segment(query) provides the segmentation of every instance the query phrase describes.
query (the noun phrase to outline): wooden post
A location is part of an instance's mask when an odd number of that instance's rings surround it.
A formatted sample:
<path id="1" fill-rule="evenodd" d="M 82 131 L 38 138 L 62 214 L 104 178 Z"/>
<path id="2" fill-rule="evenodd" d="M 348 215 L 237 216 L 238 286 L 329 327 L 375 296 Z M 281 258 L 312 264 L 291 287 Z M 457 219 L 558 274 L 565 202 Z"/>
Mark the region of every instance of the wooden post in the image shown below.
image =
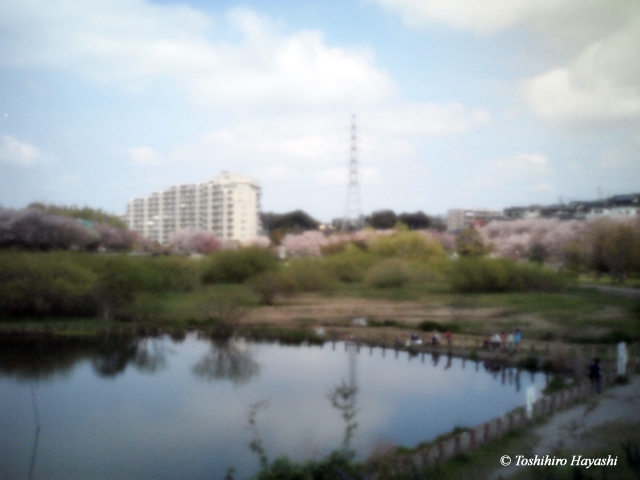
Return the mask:
<path id="1" fill-rule="evenodd" d="M 490 440 L 490 423 L 488 422 L 484 424 L 484 431 L 483 440 L 483 444 L 487 444 Z"/>
<path id="2" fill-rule="evenodd" d="M 470 451 L 474 451 L 477 447 L 476 436 L 476 429 L 474 428 L 469 431 L 470 436 L 469 445 L 469 449 Z"/>

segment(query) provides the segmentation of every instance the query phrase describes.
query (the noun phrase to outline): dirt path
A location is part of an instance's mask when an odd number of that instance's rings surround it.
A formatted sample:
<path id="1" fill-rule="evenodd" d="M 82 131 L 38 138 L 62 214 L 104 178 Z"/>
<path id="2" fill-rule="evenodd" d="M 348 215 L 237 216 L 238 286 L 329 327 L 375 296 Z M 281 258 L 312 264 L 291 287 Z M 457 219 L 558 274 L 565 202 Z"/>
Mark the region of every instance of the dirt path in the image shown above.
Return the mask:
<path id="1" fill-rule="evenodd" d="M 640 289 L 636 288 L 621 287 L 600 285 L 583 285 L 583 288 L 590 289 L 594 289 L 606 294 L 614 295 L 640 300 Z"/>
<path id="2" fill-rule="evenodd" d="M 640 423 L 640 376 L 631 377 L 630 384 L 611 388 L 592 398 L 592 400 L 556 414 L 544 424 L 531 430 L 530 434 L 536 438 L 537 442 L 530 453 L 532 455 L 552 455 L 556 452 L 561 451 L 573 454 L 583 454 L 587 452 L 608 447 L 608 445 L 600 440 L 595 429 L 617 423 L 636 424 Z M 494 479 L 507 478 L 513 475 L 520 468 L 513 464 L 509 467 L 502 467 L 494 472 L 489 478 Z"/>

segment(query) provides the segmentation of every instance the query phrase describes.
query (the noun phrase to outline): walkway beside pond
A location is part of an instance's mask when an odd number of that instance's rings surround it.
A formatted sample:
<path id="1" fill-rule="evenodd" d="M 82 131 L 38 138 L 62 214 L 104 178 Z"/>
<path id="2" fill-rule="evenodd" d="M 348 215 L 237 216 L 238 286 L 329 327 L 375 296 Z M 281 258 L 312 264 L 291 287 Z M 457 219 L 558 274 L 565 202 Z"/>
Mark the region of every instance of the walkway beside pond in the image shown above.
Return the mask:
<path id="1" fill-rule="evenodd" d="M 632 376 L 629 384 L 606 389 L 602 394 L 592 397 L 588 402 L 580 403 L 549 418 L 544 424 L 533 429 L 526 434 L 536 437 L 535 447 L 529 452 L 519 452 L 524 455 L 552 455 L 560 450 L 564 452 L 582 454 L 607 448 L 608 444 L 601 432 L 603 427 L 625 424 L 631 427 L 640 425 L 640 375 Z M 513 464 L 508 467 L 498 466 L 489 479 L 508 478 L 516 473 L 519 468 Z"/>

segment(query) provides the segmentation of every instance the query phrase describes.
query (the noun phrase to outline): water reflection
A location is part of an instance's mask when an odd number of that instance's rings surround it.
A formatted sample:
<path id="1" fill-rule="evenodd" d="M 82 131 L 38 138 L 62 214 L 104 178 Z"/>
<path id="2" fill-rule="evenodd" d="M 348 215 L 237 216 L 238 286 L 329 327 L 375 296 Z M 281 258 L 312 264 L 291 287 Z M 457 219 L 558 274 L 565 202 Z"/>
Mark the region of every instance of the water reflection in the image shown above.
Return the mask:
<path id="1" fill-rule="evenodd" d="M 351 451 L 351 443 L 357 424 L 355 417 L 357 413 L 356 405 L 357 401 L 356 396 L 358 391 L 357 382 L 357 356 L 359 352 L 359 346 L 353 342 L 347 342 L 345 346 L 348 354 L 349 378 L 348 384 L 343 381 L 340 386 L 336 387 L 329 396 L 332 406 L 340 412 L 345 424 L 345 431 L 343 441 L 343 449 L 346 454 Z"/>
<path id="2" fill-rule="evenodd" d="M 465 360 L 420 352 L 420 360 L 405 351 L 393 349 L 385 358 L 386 349 L 348 344 L 322 348 L 283 346 L 277 344 L 201 339 L 189 334 L 176 342 L 168 337 L 137 338 L 67 339 L 0 344 L 0 411 L 13 412 L 0 418 L 0 478 L 36 478 L 45 476 L 49 479 L 82 478 L 190 479 L 223 478 L 229 466 L 237 467 L 236 478 L 242 479 L 254 474 L 260 463 L 247 448 L 247 409 L 251 402 L 268 398 L 269 408 L 260 414 L 261 431 L 267 432 L 265 448 L 273 459 L 284 452 L 298 460 L 323 455 L 341 444 L 366 456 L 374 444 L 384 441 L 411 446 L 461 426 L 474 426 L 524 404 L 523 390 L 533 383 L 540 389 L 544 384 L 544 375 L 531 376 L 486 361 L 464 368 Z"/>
<path id="3" fill-rule="evenodd" d="M 258 375 L 260 371 L 260 365 L 255 361 L 249 345 L 243 341 L 231 339 L 212 339 L 209 352 L 203 356 L 201 360 L 193 366 L 192 371 L 195 375 L 208 381 L 217 380 L 223 380 L 227 379 L 232 381 L 234 385 L 238 385 L 246 383 L 253 377 Z"/>
<path id="4" fill-rule="evenodd" d="M 95 346 L 84 341 L 76 339 L 70 339 L 18 338 L 11 337 L 4 338 L 0 346 L 0 376 L 15 378 L 19 380 L 27 380 L 32 379 L 45 380 L 55 376 L 67 374 L 80 359 L 92 354 L 95 350 Z"/>
<path id="5" fill-rule="evenodd" d="M 36 397 L 34 384 L 32 382 L 30 386 L 31 391 L 33 408 L 36 427 L 34 441 L 32 451 L 31 459 L 29 467 L 28 478 L 30 480 L 33 478 L 33 474 L 35 470 L 35 466 L 37 455 L 38 446 L 41 427 L 40 423 Z"/>
<path id="6" fill-rule="evenodd" d="M 141 371 L 154 374 L 167 366 L 166 355 L 172 351 L 163 337 L 141 338 L 126 336 L 106 336 L 104 337 L 76 338 L 70 337 L 32 338 L 5 338 L 0 344 L 0 376 L 11 377 L 21 380 L 36 380 L 43 381 L 66 375 L 82 360 L 89 360 L 97 374 L 103 377 L 113 377 L 123 373 L 129 365 Z"/>
<path id="7" fill-rule="evenodd" d="M 138 351 L 137 347 L 138 339 L 108 338 L 99 344 L 97 349 L 98 351 L 91 360 L 92 365 L 98 375 L 105 377 L 113 377 L 124 372 L 128 364 L 134 360 Z"/>

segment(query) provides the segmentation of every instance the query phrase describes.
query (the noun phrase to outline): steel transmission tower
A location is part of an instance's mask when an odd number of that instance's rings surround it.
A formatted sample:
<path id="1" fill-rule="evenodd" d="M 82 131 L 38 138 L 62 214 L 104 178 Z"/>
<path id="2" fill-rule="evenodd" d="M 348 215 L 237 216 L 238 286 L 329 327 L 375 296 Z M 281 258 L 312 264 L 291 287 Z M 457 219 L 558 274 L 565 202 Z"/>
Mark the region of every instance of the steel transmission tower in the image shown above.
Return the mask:
<path id="1" fill-rule="evenodd" d="M 345 211 L 342 224 L 341 230 L 345 231 L 362 229 L 363 225 L 363 219 L 359 188 L 357 158 L 357 145 L 356 124 L 355 113 L 352 117 L 350 157 L 349 166 L 348 188 Z"/>

